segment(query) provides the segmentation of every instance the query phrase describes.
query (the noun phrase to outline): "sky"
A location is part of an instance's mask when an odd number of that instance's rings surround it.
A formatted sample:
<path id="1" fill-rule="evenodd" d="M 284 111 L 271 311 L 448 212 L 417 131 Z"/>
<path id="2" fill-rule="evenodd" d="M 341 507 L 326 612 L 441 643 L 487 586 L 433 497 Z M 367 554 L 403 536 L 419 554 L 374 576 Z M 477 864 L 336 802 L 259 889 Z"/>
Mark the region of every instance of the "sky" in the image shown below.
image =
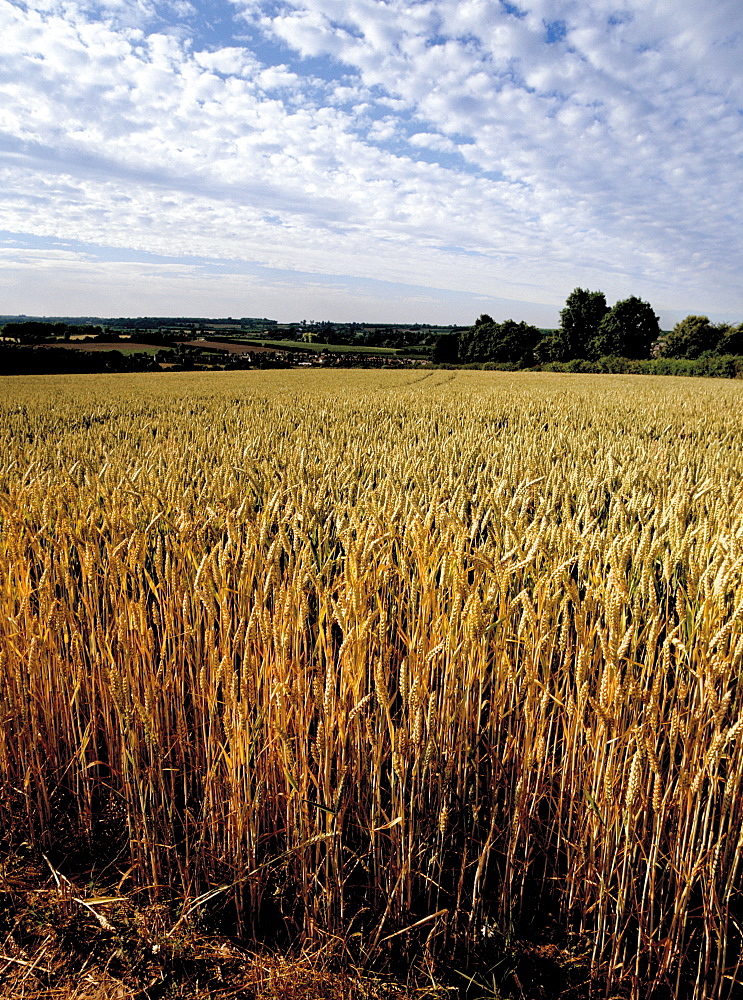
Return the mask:
<path id="1" fill-rule="evenodd" d="M 264 316 L 281 321 L 471 323 L 482 313 L 556 327 L 567 295 L 577 286 L 605 292 L 609 304 L 634 294 L 652 304 L 665 329 L 690 312 L 737 324 L 743 316 L 743 6 L 737 0 L 190 0 L 0 0 L 0 314 L 127 316 Z"/>

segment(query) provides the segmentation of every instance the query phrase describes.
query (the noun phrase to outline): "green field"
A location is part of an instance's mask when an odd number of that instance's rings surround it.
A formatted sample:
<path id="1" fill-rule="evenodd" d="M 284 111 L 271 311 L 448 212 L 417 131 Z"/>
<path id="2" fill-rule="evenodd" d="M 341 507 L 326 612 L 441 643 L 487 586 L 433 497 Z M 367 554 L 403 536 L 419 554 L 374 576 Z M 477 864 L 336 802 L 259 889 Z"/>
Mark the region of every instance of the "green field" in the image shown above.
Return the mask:
<path id="1" fill-rule="evenodd" d="M 271 347 L 284 350 L 305 351 L 315 354 L 323 352 L 334 353 L 367 354 L 371 355 L 398 356 L 406 353 L 406 349 L 375 347 L 370 347 L 354 345 L 330 344 L 318 342 L 307 343 L 302 341 L 286 340 L 240 339 L 239 343 L 248 343 L 256 346 Z M 416 353 L 416 349 L 410 349 L 407 353 Z"/>

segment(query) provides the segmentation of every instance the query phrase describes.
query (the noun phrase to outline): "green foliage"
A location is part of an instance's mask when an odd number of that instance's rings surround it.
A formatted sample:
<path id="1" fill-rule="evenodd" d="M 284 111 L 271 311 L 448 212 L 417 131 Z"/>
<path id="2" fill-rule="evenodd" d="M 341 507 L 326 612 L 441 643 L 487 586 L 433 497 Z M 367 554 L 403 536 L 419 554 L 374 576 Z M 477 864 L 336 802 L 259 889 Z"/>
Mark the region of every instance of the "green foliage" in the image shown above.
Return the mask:
<path id="1" fill-rule="evenodd" d="M 662 356 L 673 358 L 697 358 L 703 353 L 716 350 L 724 333 L 727 328 L 711 324 L 708 316 L 689 315 L 679 322 L 667 336 L 662 348 Z"/>
<path id="2" fill-rule="evenodd" d="M 2 343 L 0 347 L 0 372 L 4 375 L 95 373 L 107 373 L 149 371 L 159 371 L 159 367 L 151 354 L 144 352 L 123 353 L 115 350 L 97 352 L 69 349 L 61 347 L 42 347 Z"/>
<path id="3" fill-rule="evenodd" d="M 721 355 L 743 355 L 743 322 L 735 326 L 726 326 L 722 328 L 721 335 L 717 348 L 717 352 Z"/>
<path id="4" fill-rule="evenodd" d="M 588 345 L 588 357 L 595 359 L 611 355 L 635 359 L 648 358 L 652 343 L 659 338 L 660 330 L 659 321 L 650 304 L 632 295 L 629 299 L 618 301 L 611 310 L 606 313 L 599 323 L 596 335 Z"/>
<path id="5" fill-rule="evenodd" d="M 592 292 L 587 289 L 577 288 L 568 296 L 565 306 L 561 312 L 561 326 L 554 336 L 555 346 L 553 360 L 566 360 L 586 357 L 589 345 L 597 335 L 600 323 L 608 311 L 605 295 L 601 291 Z"/>
<path id="6" fill-rule="evenodd" d="M 560 345 L 559 336 L 554 333 L 547 333 L 536 345 L 533 351 L 534 357 L 537 364 L 550 363 L 548 362 L 559 360 L 560 352 Z"/>
<path id="7" fill-rule="evenodd" d="M 65 324 L 54 324 L 32 321 L 18 323 L 6 323 L 3 329 L 3 336 L 8 339 L 12 339 L 25 344 L 37 343 L 48 337 L 58 336 L 63 337 L 67 328 Z"/>
<path id="8" fill-rule="evenodd" d="M 697 359 L 664 357 L 649 359 L 631 359 L 612 355 L 592 360 L 573 359 L 567 362 L 552 362 L 540 365 L 540 370 L 558 372 L 588 374 L 633 374 L 685 376 L 723 378 L 743 378 L 743 356 L 721 355 L 707 355 Z"/>
<path id="9" fill-rule="evenodd" d="M 496 362 L 509 363 L 519 367 L 526 367 L 534 363 L 534 348 L 543 336 L 538 329 L 524 322 L 516 323 L 512 318 L 498 324 L 486 313 L 479 317 L 474 326 L 463 332 L 459 338 L 459 361 L 464 363 L 485 362 Z"/>
<path id="10" fill-rule="evenodd" d="M 459 352 L 459 336 L 455 334 L 444 334 L 437 337 L 432 353 L 432 359 L 434 363 L 441 364 L 451 363 L 455 364 L 458 360 Z"/>
<path id="11" fill-rule="evenodd" d="M 4 338 L 14 340 L 21 344 L 32 344 L 61 339 L 69 340 L 72 334 L 81 334 L 92 338 L 105 339 L 102 327 L 97 325 L 87 325 L 67 324 L 63 322 L 49 322 L 31 320 L 20 322 L 9 322 L 4 325 L 2 332 Z"/>

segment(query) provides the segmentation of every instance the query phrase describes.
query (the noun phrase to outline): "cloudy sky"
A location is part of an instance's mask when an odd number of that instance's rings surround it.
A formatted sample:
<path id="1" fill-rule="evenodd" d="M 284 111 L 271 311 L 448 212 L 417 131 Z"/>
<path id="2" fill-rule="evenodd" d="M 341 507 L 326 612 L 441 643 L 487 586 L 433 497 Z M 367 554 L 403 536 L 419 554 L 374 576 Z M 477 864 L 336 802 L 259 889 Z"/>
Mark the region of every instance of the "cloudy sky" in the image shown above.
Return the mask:
<path id="1" fill-rule="evenodd" d="M 736 0 L 198 0 L 0 0 L 0 312 L 45 315 L 219 315 L 372 321 L 472 322 L 481 312 L 555 326 L 567 294 L 576 286 L 604 290 L 610 303 L 633 294 L 650 301 L 666 327 L 691 311 L 720 320 L 743 321 L 743 4 Z"/>

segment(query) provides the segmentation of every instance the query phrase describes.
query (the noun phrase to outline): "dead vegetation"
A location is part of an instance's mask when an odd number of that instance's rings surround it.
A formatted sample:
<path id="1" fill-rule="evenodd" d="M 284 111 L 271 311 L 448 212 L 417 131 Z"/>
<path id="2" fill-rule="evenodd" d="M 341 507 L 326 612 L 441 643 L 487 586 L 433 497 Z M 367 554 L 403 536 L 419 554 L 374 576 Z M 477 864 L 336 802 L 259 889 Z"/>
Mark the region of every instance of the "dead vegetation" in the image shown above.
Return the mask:
<path id="1" fill-rule="evenodd" d="M 247 948 L 228 936 L 212 933 L 161 903 L 137 905 L 137 894 L 102 895 L 83 885 L 90 873 L 81 874 L 75 883 L 53 868 L 48 860 L 23 847 L 5 856 L 0 875 L 0 994 L 4 1000 L 155 1000 L 161 998 L 196 1000 L 436 1000 L 451 998 L 457 992 L 438 984 L 420 968 L 406 980 L 341 967 L 318 949 L 296 950 L 286 955 Z"/>

